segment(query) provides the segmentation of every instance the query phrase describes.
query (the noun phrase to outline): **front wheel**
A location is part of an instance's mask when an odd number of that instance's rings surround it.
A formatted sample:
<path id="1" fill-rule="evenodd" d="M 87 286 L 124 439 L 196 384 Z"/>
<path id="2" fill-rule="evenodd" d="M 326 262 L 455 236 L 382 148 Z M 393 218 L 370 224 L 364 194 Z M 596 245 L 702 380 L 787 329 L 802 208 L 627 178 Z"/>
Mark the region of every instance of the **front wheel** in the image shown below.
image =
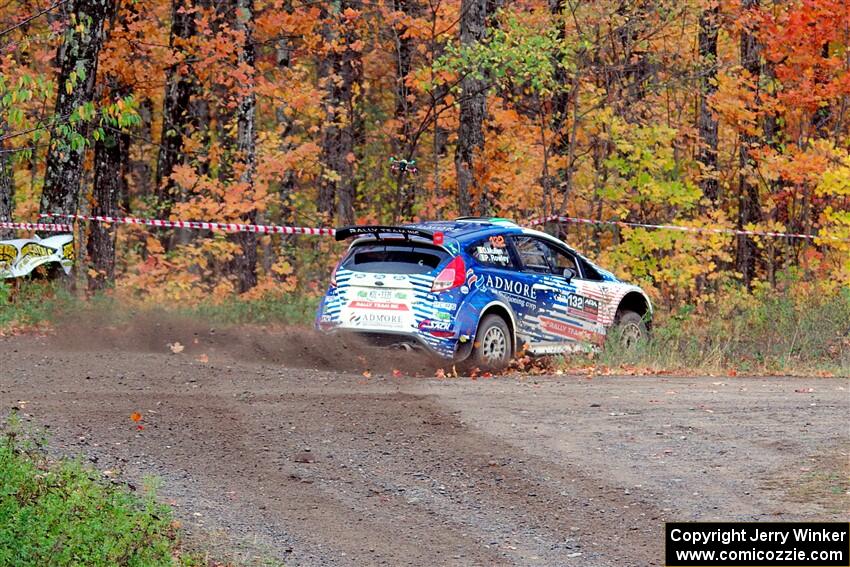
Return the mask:
<path id="1" fill-rule="evenodd" d="M 649 339 L 649 332 L 646 324 L 641 315 L 633 311 L 627 310 L 619 311 L 614 329 L 614 336 L 617 340 L 620 346 L 626 349 L 632 349 L 638 344 Z"/>
<path id="2" fill-rule="evenodd" d="M 487 315 L 480 323 L 470 359 L 471 365 L 487 371 L 500 371 L 507 367 L 512 355 L 512 346 L 510 330 L 506 322 L 497 315 Z"/>

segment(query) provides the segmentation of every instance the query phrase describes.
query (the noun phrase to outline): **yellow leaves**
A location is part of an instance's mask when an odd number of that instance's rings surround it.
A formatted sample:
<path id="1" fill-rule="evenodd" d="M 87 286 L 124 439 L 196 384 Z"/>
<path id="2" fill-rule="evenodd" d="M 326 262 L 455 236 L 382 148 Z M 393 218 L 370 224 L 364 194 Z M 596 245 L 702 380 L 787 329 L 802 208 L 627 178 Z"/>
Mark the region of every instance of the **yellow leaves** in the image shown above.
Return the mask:
<path id="1" fill-rule="evenodd" d="M 218 283 L 213 289 L 211 295 L 214 301 L 219 302 L 227 300 L 234 294 L 235 286 L 232 281 L 224 280 Z"/>
<path id="2" fill-rule="evenodd" d="M 279 259 L 276 263 L 272 265 L 271 269 L 273 273 L 279 276 L 287 276 L 293 273 L 293 268 L 290 263 L 283 259 Z"/>
<path id="3" fill-rule="evenodd" d="M 755 109 L 755 92 L 751 87 L 751 77 L 743 70 L 739 76 L 724 73 L 718 74 L 718 90 L 710 101 L 712 107 L 723 120 L 729 124 L 737 125 L 740 130 L 752 135 L 758 135 L 758 114 Z"/>
<path id="4" fill-rule="evenodd" d="M 824 170 L 816 188 L 816 194 L 823 196 L 841 196 L 846 197 L 850 196 L 850 155 L 844 150 L 835 150 L 836 155 L 832 163 L 832 166 Z"/>

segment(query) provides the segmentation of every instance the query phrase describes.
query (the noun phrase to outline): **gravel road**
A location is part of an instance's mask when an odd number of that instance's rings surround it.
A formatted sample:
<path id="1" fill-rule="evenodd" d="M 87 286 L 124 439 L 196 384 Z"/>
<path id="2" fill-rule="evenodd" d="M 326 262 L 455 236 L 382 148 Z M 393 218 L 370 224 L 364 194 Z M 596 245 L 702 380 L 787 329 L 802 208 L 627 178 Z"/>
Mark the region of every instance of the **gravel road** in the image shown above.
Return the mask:
<path id="1" fill-rule="evenodd" d="M 52 450 L 89 459 L 95 466 L 141 490 L 147 476 L 160 478 L 159 497 L 174 506 L 192 544 L 208 549 L 213 556 L 243 564 L 332 565 L 512 565 L 643 566 L 661 564 L 664 520 L 846 520 L 850 511 L 850 381 L 843 379 L 559 376 L 437 379 L 392 373 L 402 355 L 345 347 L 317 348 L 310 337 L 293 331 L 217 330 L 198 324 L 138 324 L 126 329 L 67 328 L 52 336 L 0 338 L 0 405 L 49 430 Z M 132 412 L 142 413 L 141 429 L 129 418 Z M 174 354 L 168 345 L 177 342 L 185 348 Z"/>

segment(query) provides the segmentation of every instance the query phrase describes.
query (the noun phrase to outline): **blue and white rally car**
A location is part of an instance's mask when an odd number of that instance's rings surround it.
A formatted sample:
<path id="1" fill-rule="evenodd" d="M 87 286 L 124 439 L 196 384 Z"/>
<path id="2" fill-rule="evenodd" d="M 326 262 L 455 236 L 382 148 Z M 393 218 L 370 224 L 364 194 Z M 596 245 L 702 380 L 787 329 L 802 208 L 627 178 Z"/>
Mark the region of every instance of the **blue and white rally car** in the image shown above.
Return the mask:
<path id="1" fill-rule="evenodd" d="M 379 344 L 425 349 L 440 357 L 488 370 L 502 370 L 520 348 L 532 354 L 555 354 L 597 348 L 611 332 L 627 345 L 647 335 L 653 307 L 641 288 L 621 281 L 548 234 L 522 227 L 501 218 L 462 218 L 451 221 L 424 222 L 400 226 L 355 226 L 336 230 L 336 240 L 355 239 L 332 275 L 330 285 L 317 313 L 316 325 L 320 331 L 357 333 Z"/>

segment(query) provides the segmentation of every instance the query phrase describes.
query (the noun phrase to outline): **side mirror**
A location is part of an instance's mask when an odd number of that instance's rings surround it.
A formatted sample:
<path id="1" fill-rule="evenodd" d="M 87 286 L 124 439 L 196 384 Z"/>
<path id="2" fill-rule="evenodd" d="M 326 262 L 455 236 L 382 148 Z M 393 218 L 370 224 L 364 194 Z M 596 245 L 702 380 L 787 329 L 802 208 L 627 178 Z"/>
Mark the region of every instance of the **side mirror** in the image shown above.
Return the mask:
<path id="1" fill-rule="evenodd" d="M 563 272 L 563 276 L 567 283 L 569 283 L 573 278 L 577 276 L 577 275 L 576 271 L 572 268 L 565 268 Z"/>

